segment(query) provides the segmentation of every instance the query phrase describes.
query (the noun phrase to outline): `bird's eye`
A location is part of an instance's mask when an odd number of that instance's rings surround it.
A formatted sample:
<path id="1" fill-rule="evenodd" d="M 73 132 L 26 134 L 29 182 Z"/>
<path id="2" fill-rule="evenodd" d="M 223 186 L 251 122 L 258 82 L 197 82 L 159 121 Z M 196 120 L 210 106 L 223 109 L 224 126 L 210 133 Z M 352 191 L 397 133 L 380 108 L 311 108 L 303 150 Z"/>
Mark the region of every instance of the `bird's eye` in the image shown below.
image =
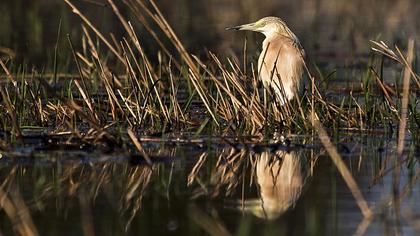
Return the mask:
<path id="1" fill-rule="evenodd" d="M 262 22 L 258 25 L 261 27 L 264 27 L 266 24 L 266 22 Z"/>

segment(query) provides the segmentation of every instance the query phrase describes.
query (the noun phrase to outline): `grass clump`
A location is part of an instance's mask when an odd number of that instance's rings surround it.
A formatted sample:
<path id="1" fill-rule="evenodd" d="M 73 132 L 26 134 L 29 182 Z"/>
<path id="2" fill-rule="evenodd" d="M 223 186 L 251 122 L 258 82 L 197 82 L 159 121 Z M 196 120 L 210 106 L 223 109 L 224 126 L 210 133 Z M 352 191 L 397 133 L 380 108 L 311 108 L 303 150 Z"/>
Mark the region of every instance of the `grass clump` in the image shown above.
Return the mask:
<path id="1" fill-rule="evenodd" d="M 237 58 L 220 58 L 212 52 L 207 52 L 208 58 L 204 59 L 189 54 L 154 1 L 128 0 L 124 1 L 137 19 L 148 31 L 150 35 L 161 48 L 156 60 L 146 53 L 141 39 L 132 25 L 119 10 L 112 0 L 107 0 L 121 24 L 127 36 L 118 40 L 103 34 L 96 27 L 71 1 L 65 0 L 69 7 L 82 20 L 83 42 L 82 49 L 72 43 L 71 36 L 67 37 L 77 74 L 64 75 L 57 83 L 60 73 L 55 67 L 52 78 L 33 71 L 30 77 L 24 72 L 11 73 L 12 61 L 1 61 L 1 66 L 7 79 L 0 84 L 3 112 L 0 116 L 0 124 L 6 135 L 22 137 L 22 127 L 47 127 L 50 133 L 71 135 L 92 140 L 121 140 L 121 134 L 131 130 L 144 135 L 161 135 L 167 133 L 195 132 L 199 134 L 212 134 L 259 135 L 270 134 L 278 130 L 304 134 L 311 131 L 314 118 L 337 131 L 343 129 L 351 130 L 394 129 L 401 117 L 402 104 L 400 83 L 390 84 L 385 82 L 383 73 L 372 62 L 359 86 L 339 95 L 340 101 L 333 101 L 329 96 L 328 87 L 308 72 L 309 83 L 303 96 L 284 106 L 279 106 L 269 90 L 266 99 L 258 82 L 256 68 L 242 69 Z M 391 50 L 385 43 L 372 42 L 375 51 L 398 62 L 407 72 L 412 81 L 406 106 L 409 130 L 418 133 L 419 121 L 418 97 L 419 77 L 411 63 L 398 48 Z M 155 24 L 159 30 L 153 29 Z"/>

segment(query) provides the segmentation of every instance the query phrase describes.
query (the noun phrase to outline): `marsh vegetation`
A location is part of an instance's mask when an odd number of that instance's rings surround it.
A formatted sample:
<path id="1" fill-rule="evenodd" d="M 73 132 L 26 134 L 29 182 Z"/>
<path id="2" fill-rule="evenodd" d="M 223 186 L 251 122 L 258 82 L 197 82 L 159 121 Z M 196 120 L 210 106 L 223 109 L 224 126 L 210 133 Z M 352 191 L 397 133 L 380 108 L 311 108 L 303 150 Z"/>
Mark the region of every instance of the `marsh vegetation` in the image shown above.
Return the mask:
<path id="1" fill-rule="evenodd" d="M 3 24 L 0 49 L 0 136 L 2 219 L 5 234 L 48 235 L 63 230 L 69 234 L 195 234 L 204 232 L 211 235 L 296 234 L 414 234 L 420 230 L 418 216 L 420 204 L 415 200 L 419 193 L 420 76 L 417 62 L 418 22 L 415 18 L 420 6 L 416 1 L 356 1 L 352 3 L 338 3 L 331 0 L 289 3 L 273 3 L 269 8 L 253 2 L 239 4 L 235 1 L 209 5 L 203 11 L 203 2 L 177 4 L 142 0 L 72 1 L 54 2 L 62 17 L 50 35 L 43 34 L 45 24 L 37 14 L 51 7 L 52 1 L 37 1 L 22 17 L 29 28 L 24 30 L 14 21 L 21 9 L 18 1 L 1 3 L 0 7 L 10 9 L 2 17 L 7 24 Z M 269 90 L 265 92 L 258 80 L 256 61 L 259 37 L 227 34 L 224 27 L 255 20 L 259 14 L 280 14 L 284 8 L 297 15 L 286 17 L 296 29 L 307 52 L 306 88 L 302 96 L 280 107 Z M 31 34 L 33 38 L 20 43 L 10 39 Z M 306 16 L 297 22 L 299 14 Z"/>

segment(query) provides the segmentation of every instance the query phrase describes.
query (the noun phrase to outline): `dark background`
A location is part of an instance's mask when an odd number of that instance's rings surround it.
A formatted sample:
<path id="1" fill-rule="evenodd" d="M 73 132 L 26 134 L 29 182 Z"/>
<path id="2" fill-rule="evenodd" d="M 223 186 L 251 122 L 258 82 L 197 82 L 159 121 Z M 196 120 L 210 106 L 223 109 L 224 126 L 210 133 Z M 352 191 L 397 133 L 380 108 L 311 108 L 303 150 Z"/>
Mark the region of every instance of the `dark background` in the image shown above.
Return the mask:
<path id="1" fill-rule="evenodd" d="M 297 34 L 309 55 L 319 61 L 334 59 L 338 63 L 347 63 L 357 58 L 366 57 L 369 52 L 369 39 L 382 39 L 390 45 L 398 44 L 404 49 L 408 38 L 412 37 L 419 41 L 420 22 L 418 18 L 420 4 L 419 0 L 305 0 L 283 1 L 245 0 L 162 0 L 156 2 L 161 9 L 176 32 L 191 53 L 204 56 L 206 49 L 227 56 L 241 53 L 245 36 L 248 40 L 250 52 L 255 52 L 262 37 L 252 33 L 234 32 L 225 31 L 224 27 L 251 22 L 268 15 L 278 16 L 285 20 L 293 31 Z M 77 47 L 81 47 L 81 21 L 70 10 L 63 0 L 1 0 L 0 5 L 0 57 L 11 56 L 16 60 L 48 68 L 52 66 L 59 25 L 61 20 L 61 33 L 58 54 L 62 64 L 71 59 L 66 35 L 69 34 Z M 113 32 L 119 40 L 123 36 L 122 27 L 104 0 L 73 0 L 74 4 L 81 8 L 86 15 L 103 32 Z M 156 44 L 145 31 L 122 1 L 116 1 L 124 15 L 133 22 L 143 43 L 149 54 L 156 54 L 158 49 Z"/>

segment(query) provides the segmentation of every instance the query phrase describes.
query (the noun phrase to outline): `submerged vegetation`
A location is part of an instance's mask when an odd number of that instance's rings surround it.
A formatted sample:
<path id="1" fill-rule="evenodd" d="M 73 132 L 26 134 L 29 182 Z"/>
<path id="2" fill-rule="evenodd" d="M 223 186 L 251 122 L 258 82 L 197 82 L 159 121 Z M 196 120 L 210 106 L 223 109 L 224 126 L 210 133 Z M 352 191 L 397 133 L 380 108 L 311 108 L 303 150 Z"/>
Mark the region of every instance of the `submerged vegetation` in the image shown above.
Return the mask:
<path id="1" fill-rule="evenodd" d="M 121 152 L 136 166 L 101 163 L 97 170 L 93 165 L 91 172 L 84 172 L 84 162 L 66 167 L 58 178 L 49 183 L 41 172 L 33 174 L 39 179 L 34 201 L 27 205 L 31 208 L 42 209 L 42 199 L 65 193 L 76 195 L 85 217 L 82 231 L 88 236 L 92 229 L 91 214 L 89 206 L 97 194 L 104 189 L 112 189 L 121 195 L 107 197 L 118 200 L 116 206 L 125 217 L 126 229 L 141 207 L 144 191 L 159 168 L 155 164 L 176 156 L 176 151 L 165 153 L 151 151 L 150 142 L 180 145 L 195 145 L 201 149 L 211 146 L 217 157 L 206 171 L 202 164 L 207 161 L 209 154 L 205 149 L 184 174 L 187 178 L 187 185 L 195 188 L 191 193 L 193 200 L 204 196 L 215 198 L 242 193 L 242 199 L 228 203 L 228 207 L 241 209 L 263 218 L 275 218 L 295 205 L 320 156 L 328 153 L 350 189 L 365 218 L 356 232 L 362 234 L 377 212 L 364 198 L 353 177 L 330 138 L 337 141 L 342 133 L 380 134 L 397 140 L 396 162 L 390 165 L 393 171 L 394 204 L 398 206 L 398 196 L 405 194 L 400 188 L 400 170 L 403 163 L 408 163 L 409 168 L 417 167 L 420 131 L 420 77 L 416 69 L 416 53 L 414 40 L 409 39 L 405 50 L 389 46 L 381 41 L 371 41 L 372 50 L 363 75 L 342 88 L 332 82 L 333 73 L 328 74 L 315 64 L 307 63 L 305 94 L 282 107 L 277 104 L 270 91 L 264 91 L 258 81 L 257 69 L 248 57 L 247 42 L 243 46 L 243 55 L 235 57 L 223 57 L 204 49 L 206 57 L 191 55 L 154 1 L 124 0 L 137 22 L 148 31 L 148 35 L 139 35 L 133 25 L 111 0 L 106 0 L 125 32 L 125 37 L 119 38 L 101 31 L 71 0 L 64 0 L 69 8 L 81 20 L 82 44 L 76 45 L 70 35 L 65 36 L 72 53 L 69 60 L 75 67 L 74 73 L 62 73 L 57 65 L 58 45 L 55 52 L 53 73 L 48 73 L 18 65 L 10 58 L 0 58 L 1 73 L 0 88 L 0 157 L 21 158 L 27 156 L 15 150 L 30 146 L 31 138 L 40 141 L 29 155 L 36 159 L 37 152 L 60 149 L 71 149 L 104 154 Z M 6 201 L 2 205 L 10 219 L 21 223 L 14 226 L 16 231 L 24 235 L 33 235 L 37 233 L 32 221 L 25 215 L 16 214 L 16 207 L 23 205 L 14 184 L 26 167 L 15 167 L 3 179 L 0 195 Z M 243 200 L 244 183 L 258 185 L 263 205 L 259 205 L 257 200 Z M 161 49 L 152 56 L 143 45 L 144 36 L 154 40 Z M 211 234 L 226 234 L 225 229 L 204 224 L 201 228 Z M 196 221 L 209 218 L 191 205 L 190 210 Z M 167 172 L 155 178 L 162 178 L 160 189 L 168 190 Z M 374 182 L 386 175 L 390 168 L 384 165 L 375 177 Z M 290 138 L 297 135 L 305 136 L 304 142 L 290 144 Z M 397 76 L 389 79 L 384 67 L 390 67 Z M 115 175 L 123 177 L 120 183 L 110 181 Z M 313 146 L 324 146 L 323 151 L 315 152 Z M 224 144 L 224 149 L 217 149 L 212 143 Z M 96 183 L 91 186 L 83 186 L 84 181 Z M 13 197 L 7 194 L 5 189 L 11 189 Z M 414 170 L 415 181 L 418 177 L 418 170 Z"/>

